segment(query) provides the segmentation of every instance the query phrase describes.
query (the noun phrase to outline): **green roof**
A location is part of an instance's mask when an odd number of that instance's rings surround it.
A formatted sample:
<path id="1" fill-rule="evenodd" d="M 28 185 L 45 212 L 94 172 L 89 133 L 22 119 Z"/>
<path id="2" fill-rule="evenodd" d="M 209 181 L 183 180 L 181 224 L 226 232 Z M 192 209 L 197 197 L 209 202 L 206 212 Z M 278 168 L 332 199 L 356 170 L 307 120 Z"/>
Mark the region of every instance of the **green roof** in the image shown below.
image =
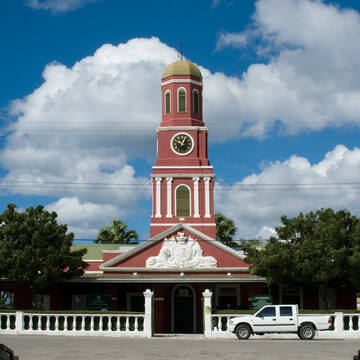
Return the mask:
<path id="1" fill-rule="evenodd" d="M 202 76 L 200 71 L 198 67 L 196 65 L 189 61 L 185 60 L 180 60 L 173 63 L 172 63 L 166 67 L 162 75 L 162 80 L 163 80 L 169 77 L 178 75 L 179 76 L 192 76 L 201 80 L 202 80 Z"/>
<path id="2" fill-rule="evenodd" d="M 120 244 L 73 244 L 72 246 L 72 250 L 78 250 L 83 248 L 87 248 L 87 253 L 84 255 L 83 260 L 102 260 L 103 258 L 103 250 L 120 250 Z"/>

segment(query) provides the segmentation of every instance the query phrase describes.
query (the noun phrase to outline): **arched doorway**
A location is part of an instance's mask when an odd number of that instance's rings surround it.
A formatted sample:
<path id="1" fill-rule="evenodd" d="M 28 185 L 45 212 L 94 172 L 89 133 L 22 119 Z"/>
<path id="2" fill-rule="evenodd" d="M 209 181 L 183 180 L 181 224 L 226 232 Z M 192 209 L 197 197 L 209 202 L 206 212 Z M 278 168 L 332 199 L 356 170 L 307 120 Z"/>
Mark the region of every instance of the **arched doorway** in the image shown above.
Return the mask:
<path id="1" fill-rule="evenodd" d="M 172 292 L 172 331 L 176 333 L 191 333 L 196 332 L 195 319 L 196 319 L 195 314 L 196 309 L 195 306 L 195 292 L 193 288 L 189 285 L 177 285 Z"/>

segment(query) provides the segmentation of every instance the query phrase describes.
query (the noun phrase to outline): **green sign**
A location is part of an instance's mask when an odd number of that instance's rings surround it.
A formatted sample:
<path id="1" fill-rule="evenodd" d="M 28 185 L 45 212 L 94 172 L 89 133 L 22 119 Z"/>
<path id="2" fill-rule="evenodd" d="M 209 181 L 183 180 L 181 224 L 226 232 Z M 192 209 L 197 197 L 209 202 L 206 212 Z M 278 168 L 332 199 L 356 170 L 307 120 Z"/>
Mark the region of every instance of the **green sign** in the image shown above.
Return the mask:
<path id="1" fill-rule="evenodd" d="M 271 305 L 273 302 L 272 295 L 257 295 L 251 297 L 251 305 L 253 310 L 258 310 L 264 306 L 267 305 Z"/>
<path id="2" fill-rule="evenodd" d="M 86 309 L 89 310 L 111 310 L 112 300 L 112 295 L 87 295 L 86 298 Z"/>

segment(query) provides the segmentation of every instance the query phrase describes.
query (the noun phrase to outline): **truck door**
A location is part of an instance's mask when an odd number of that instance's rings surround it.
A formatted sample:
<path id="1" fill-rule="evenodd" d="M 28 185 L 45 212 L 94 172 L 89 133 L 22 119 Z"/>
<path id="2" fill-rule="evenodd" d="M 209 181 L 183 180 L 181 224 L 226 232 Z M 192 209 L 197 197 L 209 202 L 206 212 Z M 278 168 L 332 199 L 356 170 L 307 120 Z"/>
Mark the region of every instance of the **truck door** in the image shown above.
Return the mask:
<path id="1" fill-rule="evenodd" d="M 276 306 L 266 306 L 259 312 L 254 316 L 252 320 L 252 324 L 254 332 L 277 332 L 276 310 Z"/>
<path id="2" fill-rule="evenodd" d="M 297 330 L 297 313 L 295 313 L 294 308 L 293 306 L 279 306 L 279 315 L 277 323 L 278 325 L 279 332 L 296 332 Z"/>

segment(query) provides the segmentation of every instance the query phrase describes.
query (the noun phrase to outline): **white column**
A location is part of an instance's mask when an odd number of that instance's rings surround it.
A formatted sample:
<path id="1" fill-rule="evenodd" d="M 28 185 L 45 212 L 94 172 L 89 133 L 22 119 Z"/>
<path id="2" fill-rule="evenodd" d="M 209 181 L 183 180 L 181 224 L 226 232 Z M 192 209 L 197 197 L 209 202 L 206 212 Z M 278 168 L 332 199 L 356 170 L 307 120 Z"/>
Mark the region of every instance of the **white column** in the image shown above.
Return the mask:
<path id="1" fill-rule="evenodd" d="M 156 218 L 161 217 L 161 184 L 162 178 L 158 177 L 156 179 L 155 177 L 156 185 L 156 205 L 156 212 L 155 216 Z"/>
<path id="2" fill-rule="evenodd" d="M 144 328 L 144 332 L 146 337 L 152 337 L 153 330 L 152 325 L 152 321 L 153 315 L 152 317 L 153 305 L 153 292 L 149 289 L 147 289 L 143 294 L 145 298 L 145 309 Z"/>
<path id="3" fill-rule="evenodd" d="M 166 217 L 172 217 L 172 181 L 173 180 L 171 177 L 167 177 L 169 178 L 166 178 L 167 184 L 167 213 Z"/>
<path id="4" fill-rule="evenodd" d="M 212 292 L 208 289 L 207 289 L 202 293 L 203 297 L 203 306 L 204 326 L 204 336 L 207 338 L 211 338 L 212 332 L 212 323 L 211 319 L 212 311 L 211 305 L 212 307 L 211 301 L 212 303 Z"/>
<path id="5" fill-rule="evenodd" d="M 210 177 L 206 177 L 204 178 L 205 184 L 205 189 L 204 187 L 205 193 L 205 217 L 211 217 L 210 212 L 210 185 L 209 183 L 211 179 Z"/>
<path id="6" fill-rule="evenodd" d="M 193 178 L 194 184 L 194 217 L 200 217 L 199 210 L 199 186 L 198 188 L 199 180 L 200 180 L 199 177 L 195 177 Z"/>

